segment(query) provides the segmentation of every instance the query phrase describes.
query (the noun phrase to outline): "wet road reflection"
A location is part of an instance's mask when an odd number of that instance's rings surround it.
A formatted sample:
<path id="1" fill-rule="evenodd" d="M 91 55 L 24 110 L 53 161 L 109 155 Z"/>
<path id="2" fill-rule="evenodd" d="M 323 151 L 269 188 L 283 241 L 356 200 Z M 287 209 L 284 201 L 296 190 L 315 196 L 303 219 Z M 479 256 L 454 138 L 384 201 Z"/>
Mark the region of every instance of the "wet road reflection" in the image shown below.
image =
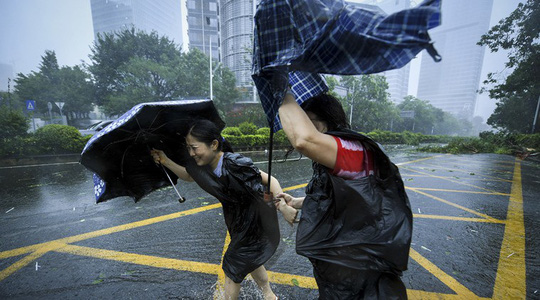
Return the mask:
<path id="1" fill-rule="evenodd" d="M 152 193 L 137 203 L 125 197 L 98 204 L 94 203 L 92 174 L 76 163 L 33 167 L 0 168 L 0 296 L 31 298 L 40 294 L 50 298 L 70 298 L 80 295 L 102 298 L 111 298 L 126 295 L 134 299 L 187 297 L 194 299 L 211 299 L 218 288 L 216 277 L 226 237 L 226 232 L 221 211 L 215 199 L 202 191 L 196 184 L 181 182 L 176 186 L 188 200 L 180 205 L 172 188 L 167 188 Z M 540 204 L 537 200 L 540 194 L 540 168 L 535 163 L 516 161 L 513 157 L 498 155 L 449 155 L 417 153 L 408 149 L 387 147 L 388 154 L 399 167 L 409 195 L 414 216 L 413 242 L 410 255 L 409 270 L 402 275 L 411 299 L 429 299 L 454 295 L 461 299 L 478 298 L 535 298 L 540 288 L 540 262 L 536 254 L 540 248 L 540 241 L 535 232 L 540 226 Z M 315 299 L 317 295 L 309 262 L 295 253 L 295 229 L 280 219 L 281 243 L 276 253 L 266 266 L 281 299 Z M 311 176 L 311 162 L 294 154 L 289 161 L 283 163 L 283 152 L 276 152 L 272 171 L 284 188 L 293 187 L 289 194 L 303 195 L 303 186 Z M 22 247 L 78 236 L 84 236 L 10 273 L 10 269 L 27 254 Z M 247 153 L 261 170 L 267 170 L 266 156 L 262 153 Z M 243 286 L 242 299 L 249 299 L 258 292 L 253 283 L 248 282 Z"/>

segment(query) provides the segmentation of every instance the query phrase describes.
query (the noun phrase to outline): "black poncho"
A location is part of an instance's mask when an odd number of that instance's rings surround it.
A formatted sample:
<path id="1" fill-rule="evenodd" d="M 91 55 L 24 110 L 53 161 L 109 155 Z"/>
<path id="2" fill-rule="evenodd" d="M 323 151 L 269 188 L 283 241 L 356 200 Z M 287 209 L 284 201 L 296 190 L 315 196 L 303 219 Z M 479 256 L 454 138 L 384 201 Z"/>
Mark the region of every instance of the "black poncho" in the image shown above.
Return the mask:
<path id="1" fill-rule="evenodd" d="M 407 267 L 412 231 L 412 212 L 398 169 L 374 141 L 360 134 L 348 130 L 327 133 L 350 140 L 359 140 L 367 150 L 372 150 L 376 173 L 357 180 L 347 180 L 331 175 L 327 168 L 317 163 L 313 164 L 314 174 L 307 187 L 302 214 L 297 233 L 297 253 L 307 257 L 312 261 L 322 299 L 339 298 L 356 298 L 352 294 L 348 296 L 346 291 L 336 297 L 335 288 L 321 289 L 321 285 L 326 286 L 335 286 L 336 274 L 355 273 L 360 283 L 351 282 L 345 290 L 349 288 L 362 298 L 370 298 L 368 294 L 377 295 L 374 299 L 386 294 L 395 294 L 395 280 L 399 281 L 398 277 Z M 356 288 L 360 285 L 370 285 L 367 274 L 389 274 L 394 283 L 375 282 L 361 291 Z M 406 297 L 403 285 L 397 297 Z"/>
<path id="2" fill-rule="evenodd" d="M 247 275 L 266 262 L 274 253 L 279 243 L 279 228 L 275 206 L 271 203 L 263 202 L 263 187 L 260 173 L 251 160 L 239 154 L 226 152 L 223 157 L 222 176 L 218 177 L 214 174 L 210 166 L 199 167 L 191 158 L 186 164 L 186 169 L 189 174 L 201 188 L 215 197 L 222 203 L 225 221 L 231 240 L 223 260 L 223 269 L 226 275 L 236 283 L 240 283 Z"/>

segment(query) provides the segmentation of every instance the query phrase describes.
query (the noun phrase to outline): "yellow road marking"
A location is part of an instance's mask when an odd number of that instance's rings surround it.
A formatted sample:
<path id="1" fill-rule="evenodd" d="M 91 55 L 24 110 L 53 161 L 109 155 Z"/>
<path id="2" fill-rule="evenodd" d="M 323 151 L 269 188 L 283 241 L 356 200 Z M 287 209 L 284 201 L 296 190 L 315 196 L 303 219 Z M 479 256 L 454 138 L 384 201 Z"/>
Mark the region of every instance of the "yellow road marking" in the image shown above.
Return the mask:
<path id="1" fill-rule="evenodd" d="M 312 277 L 283 273 L 274 272 L 270 271 L 267 271 L 270 281 L 277 284 L 293 286 L 298 286 L 304 288 L 313 289 L 317 289 L 317 285 L 315 279 Z"/>
<path id="2" fill-rule="evenodd" d="M 489 220 L 495 223 L 498 221 L 502 221 L 487 215 L 468 208 L 462 206 L 443 199 L 429 194 L 421 191 L 414 188 L 410 188 L 406 187 L 406 189 L 408 189 L 431 198 L 449 205 L 460 209 L 471 213 Z"/>
<path id="3" fill-rule="evenodd" d="M 430 174 L 425 174 L 427 175 L 419 174 L 410 174 L 401 172 L 401 176 L 402 178 L 411 177 L 434 177 Z M 476 179 L 475 177 L 475 180 L 480 181 L 500 182 L 507 182 L 511 183 L 512 181 L 513 180 L 502 179 L 498 179 L 486 178 Z M 438 178 L 445 179 L 449 179 L 453 178 L 456 179 L 454 176 L 438 176 Z"/>
<path id="4" fill-rule="evenodd" d="M 0 272 L 0 282 L 6 278 L 15 272 L 26 266 L 47 253 L 65 246 L 65 244 L 56 242 L 49 242 L 43 244 L 30 254 L 18 261 L 8 267 Z"/>
<path id="5" fill-rule="evenodd" d="M 211 274 L 220 276 L 223 272 L 220 265 L 180 260 L 78 246 L 67 244 L 169 220 L 221 207 L 219 203 L 202 207 L 118 226 L 21 248 L 0 252 L 0 259 L 32 253 L 25 257 L 0 272 L 0 281 L 47 253 L 52 251 L 125 262 L 156 267 Z M 508 221 L 499 220 L 425 193 L 420 190 L 437 190 L 435 189 L 407 188 L 413 191 L 480 216 L 484 218 L 467 218 L 417 214 L 414 218 L 427 218 L 474 222 L 508 223 L 505 229 L 493 299 L 502 299 L 510 297 L 525 297 L 525 261 L 523 211 L 521 184 L 521 165 L 516 161 L 510 202 L 508 212 Z M 409 298 L 430 299 L 488 299 L 478 297 L 458 282 L 411 248 L 411 257 L 458 294 L 456 295 L 413 290 L 408 290 Z M 317 288 L 314 278 L 268 271 L 269 279 L 275 283 L 313 289 Z M 466 192 L 471 193 L 503 195 L 510 195 L 483 189 L 491 193 L 475 192 Z M 308 184 L 301 184 L 283 189 L 287 191 L 304 187 Z M 400 164 L 406 164 L 434 158 L 440 155 Z M 230 238 L 227 234 L 224 250 L 225 251 Z M 444 177 L 423 173 L 428 176 L 445 179 Z M 516 287 L 516 280 L 521 284 Z M 463 183 L 449 180 L 459 184 Z"/>
<path id="6" fill-rule="evenodd" d="M 525 235 L 524 220 L 522 187 L 521 172 L 521 163 L 516 159 L 514 170 L 513 181 L 511 189 L 511 195 L 508 207 L 506 224 L 502 243 L 500 251 L 499 261 L 494 290 L 493 299 L 522 299 L 526 297 L 526 276 L 525 253 Z"/>
<path id="7" fill-rule="evenodd" d="M 227 250 L 230 243 L 230 235 L 227 229 L 227 232 L 221 257 L 221 261 L 218 272 L 218 276 L 216 284 L 216 288 L 213 297 L 213 299 L 224 299 L 224 292 L 225 276 L 224 272 L 222 268 L 223 260 L 223 258 Z"/>
<path id="8" fill-rule="evenodd" d="M 427 163 L 424 165 L 431 166 L 431 168 L 436 168 L 440 169 L 453 171 L 455 172 L 459 172 L 467 174 L 474 173 L 474 172 L 461 169 L 457 169 L 449 168 L 439 165 L 435 165 Z M 509 174 L 513 171 L 509 170 L 504 170 L 490 169 L 491 172 L 496 173 L 502 173 Z M 497 179 L 504 179 L 499 177 L 486 175 L 482 175 L 483 177 Z M 471 165 L 466 165 L 469 166 Z"/>
<path id="9" fill-rule="evenodd" d="M 442 154 L 444 155 L 438 155 L 425 158 L 405 162 L 397 163 L 396 166 L 400 166 L 417 162 L 428 160 L 444 156 L 448 155 L 446 154 Z"/>
<path id="10" fill-rule="evenodd" d="M 493 223 L 498 224 L 505 224 L 505 221 L 501 220 L 494 219 L 476 218 L 459 217 L 447 216 L 435 215 L 417 214 L 413 214 L 413 217 L 416 218 L 436 219 L 445 220 L 457 221 L 474 222 Z"/>
<path id="11" fill-rule="evenodd" d="M 460 283 L 455 279 L 446 273 L 434 264 L 425 258 L 416 251 L 410 247 L 410 257 L 427 270 L 456 293 L 462 299 L 477 299 L 478 297 L 472 292 Z"/>
<path id="12" fill-rule="evenodd" d="M 218 273 L 219 265 L 215 264 L 190 261 L 152 256 L 116 251 L 95 248 L 72 245 L 67 245 L 62 248 L 57 249 L 54 251 L 58 252 L 96 258 L 123 262 L 128 263 L 160 268 L 171 269 L 215 275 Z"/>
<path id="13" fill-rule="evenodd" d="M 433 178 L 437 178 L 445 180 L 462 185 L 473 187 L 479 189 L 493 193 L 497 193 L 497 192 L 492 190 L 483 188 L 478 186 L 466 183 L 451 179 L 451 178 L 440 176 L 435 175 L 420 171 L 409 168 L 406 168 L 407 170 L 415 172 L 426 175 Z"/>
<path id="14" fill-rule="evenodd" d="M 464 300 L 463 296 L 454 294 L 446 294 L 416 290 L 412 290 L 408 289 L 407 292 L 408 298 L 411 299 L 433 300 Z M 485 300 L 490 299 L 492 298 L 475 297 L 475 299 L 480 299 Z"/>
<path id="15" fill-rule="evenodd" d="M 303 183 L 305 184 L 301 184 L 285 188 L 283 188 L 284 193 L 286 191 L 288 191 L 304 187 L 308 186 L 307 185 L 307 183 Z"/>
<path id="16" fill-rule="evenodd" d="M 475 191 L 459 190 L 445 189 L 425 188 L 414 187 L 415 190 L 430 191 L 452 192 L 459 193 L 475 194 L 494 195 L 505 196 L 509 196 L 511 195 L 507 193 L 493 192 L 485 192 Z"/>
<path id="17" fill-rule="evenodd" d="M 173 219 L 184 216 L 190 215 L 209 210 L 221 207 L 220 203 L 210 205 L 179 212 L 161 216 L 152 218 L 130 223 L 112 227 L 87 233 L 59 239 L 49 242 L 29 246 L 7 251 L 0 252 L 0 259 L 21 255 L 34 251 L 52 242 L 68 244 L 77 242 L 92 238 L 119 232 L 153 224 Z"/>

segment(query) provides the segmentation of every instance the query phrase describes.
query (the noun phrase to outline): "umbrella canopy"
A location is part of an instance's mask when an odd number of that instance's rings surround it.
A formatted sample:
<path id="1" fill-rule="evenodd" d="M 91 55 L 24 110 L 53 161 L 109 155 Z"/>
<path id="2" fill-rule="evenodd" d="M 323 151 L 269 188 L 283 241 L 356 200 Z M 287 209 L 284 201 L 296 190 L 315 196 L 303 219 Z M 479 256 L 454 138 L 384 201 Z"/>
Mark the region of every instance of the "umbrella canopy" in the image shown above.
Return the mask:
<path id="1" fill-rule="evenodd" d="M 404 10 L 388 15 L 382 11 L 367 7 L 359 7 L 345 4 L 343 0 L 264 0 L 259 3 L 255 17 L 255 33 L 253 57 L 253 78 L 257 88 L 270 125 L 274 125 L 274 131 L 280 128 L 279 124 L 274 124 L 274 119 L 288 83 L 286 79 L 276 77 L 276 73 L 285 73 L 289 71 L 301 71 L 300 77 L 310 77 L 310 73 L 320 73 L 346 75 L 370 74 L 403 67 L 423 49 L 427 49 L 429 54 L 437 61 L 441 58 L 434 49 L 427 31 L 440 24 L 440 0 L 428 0 L 413 8 Z M 296 95 L 301 94 L 296 92 L 293 85 L 293 91 Z"/>
<path id="2" fill-rule="evenodd" d="M 97 203 L 121 196 L 128 196 L 137 201 L 152 191 L 176 182 L 177 176 L 160 166 L 155 164 L 150 154 L 152 148 L 164 150 L 171 159 L 178 163 L 182 164 L 188 156 L 185 145 L 185 139 L 191 123 L 197 119 L 207 119 L 213 122 L 221 129 L 225 126 L 211 100 L 183 100 L 179 101 L 171 101 L 144 103 L 138 104 L 90 139 L 81 153 L 80 163 L 94 173 L 95 193 Z"/>

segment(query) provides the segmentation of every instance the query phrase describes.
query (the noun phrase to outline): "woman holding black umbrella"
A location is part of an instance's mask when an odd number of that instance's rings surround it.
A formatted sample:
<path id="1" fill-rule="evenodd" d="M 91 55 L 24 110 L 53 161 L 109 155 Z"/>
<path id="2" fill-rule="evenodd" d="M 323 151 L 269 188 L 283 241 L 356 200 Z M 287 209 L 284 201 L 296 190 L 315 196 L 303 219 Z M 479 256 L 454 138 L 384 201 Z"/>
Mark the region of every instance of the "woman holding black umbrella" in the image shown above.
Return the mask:
<path id="1" fill-rule="evenodd" d="M 407 299 L 406 289 L 400 278 L 401 272 L 406 271 L 412 232 L 412 212 L 397 168 L 373 140 L 350 130 L 343 108 L 337 99 L 324 93 L 306 100 L 300 108 L 289 90 L 279 110 L 279 115 L 283 129 L 294 148 L 313 160 L 313 177 L 306 189 L 306 198 L 296 198 L 286 194 L 280 194 L 288 204 L 296 208 L 303 208 L 297 233 L 296 249 L 298 253 L 309 258 L 313 266 L 313 272 L 319 288 L 320 299 Z"/>
<path id="2" fill-rule="evenodd" d="M 199 120 L 191 127 L 186 137 L 187 148 L 192 159 L 187 161 L 183 167 L 169 159 L 163 151 L 154 149 L 151 153 L 155 162 L 161 164 L 171 170 L 181 179 L 187 181 L 194 181 L 203 189 L 217 198 L 222 204 L 225 220 L 231 239 L 230 243 L 223 259 L 223 269 L 226 275 L 225 286 L 225 299 L 238 299 L 240 284 L 249 273 L 262 290 L 265 299 L 277 299 L 270 287 L 267 272 L 263 265 L 274 253 L 279 243 L 280 234 L 277 218 L 276 209 L 272 202 L 265 202 L 263 196 L 263 185 L 267 185 L 270 176 L 255 167 L 250 159 L 232 152 L 229 144 L 221 136 L 220 130 L 215 124 L 207 120 Z M 296 210 L 282 203 L 280 210 L 288 221 L 292 222 L 296 215 Z M 272 182 L 271 186 L 274 195 L 283 192 L 276 178 L 271 177 Z"/>

